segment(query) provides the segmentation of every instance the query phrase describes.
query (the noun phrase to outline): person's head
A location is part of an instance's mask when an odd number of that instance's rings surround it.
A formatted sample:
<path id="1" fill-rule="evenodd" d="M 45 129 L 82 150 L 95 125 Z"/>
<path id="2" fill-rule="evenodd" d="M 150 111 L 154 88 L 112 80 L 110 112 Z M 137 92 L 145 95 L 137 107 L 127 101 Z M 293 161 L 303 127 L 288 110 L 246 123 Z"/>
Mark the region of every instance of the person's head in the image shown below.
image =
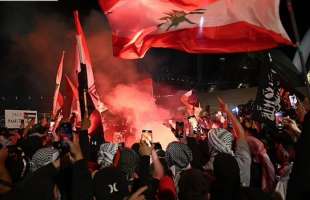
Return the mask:
<path id="1" fill-rule="evenodd" d="M 118 145 L 117 144 L 107 143 L 103 143 L 100 147 L 98 154 L 97 162 L 101 169 L 102 168 L 103 168 L 111 166 L 113 163 L 114 157 L 118 149 Z"/>
<path id="2" fill-rule="evenodd" d="M 212 186 L 211 195 L 212 199 L 216 200 L 220 200 L 239 199 L 240 191 L 240 172 L 238 164 L 235 158 L 231 155 L 223 153 L 219 153 L 221 154 L 216 155 L 213 163 L 213 170 L 215 178 L 215 180 Z"/>
<path id="3" fill-rule="evenodd" d="M 96 200 L 120 200 L 125 198 L 128 194 L 129 193 L 128 188 L 128 183 L 126 179 L 126 177 L 124 173 L 118 169 L 112 166 L 101 169 L 94 175 L 93 181 L 94 185 L 94 195 L 96 198 Z"/>
<path id="4" fill-rule="evenodd" d="M 43 127 L 48 127 L 49 125 L 48 121 L 46 117 L 42 117 L 40 120 L 40 125 Z"/>
<path id="5" fill-rule="evenodd" d="M 38 133 L 41 134 L 47 133 L 48 129 L 48 126 L 42 126 L 41 124 L 38 124 L 34 125 L 35 126 L 31 129 L 31 133 L 30 134 Z"/>
<path id="6" fill-rule="evenodd" d="M 59 156 L 59 151 L 52 147 L 44 147 L 46 148 L 42 148 L 38 149 L 32 157 L 30 164 L 30 168 L 31 172 L 33 172 L 46 165 L 56 160 Z"/>
<path id="7" fill-rule="evenodd" d="M 9 132 L 10 131 L 6 128 L 2 127 L 1 129 L 0 127 L 0 136 L 7 137 L 10 135 Z"/>
<path id="8" fill-rule="evenodd" d="M 127 148 L 122 148 L 124 149 L 119 149 L 116 154 L 113 162 L 114 166 L 122 171 L 126 176 L 128 180 L 133 179 L 139 163 L 139 156 L 134 150 Z"/>
<path id="9" fill-rule="evenodd" d="M 190 169 L 182 172 L 181 175 L 179 182 L 178 181 L 179 191 L 178 196 L 180 200 L 189 200 L 193 199 L 198 200 L 208 200 L 209 187 L 209 183 L 207 178 L 200 170 L 196 169 Z"/>
<path id="10" fill-rule="evenodd" d="M 73 130 L 72 129 L 72 124 L 68 122 L 63 122 L 65 123 L 61 123 L 57 130 L 57 133 L 62 137 L 71 137 L 72 135 Z"/>
<path id="11" fill-rule="evenodd" d="M 175 166 L 177 171 L 178 170 L 184 169 L 189 166 L 189 165 L 193 158 L 192 156 L 192 152 L 189 147 L 185 144 L 178 142 L 173 142 L 169 144 L 166 150 L 166 159 L 169 167 L 174 166 Z"/>
<path id="12" fill-rule="evenodd" d="M 8 150 L 8 154 L 7 158 L 5 162 L 6 169 L 7 169 L 9 173 L 13 183 L 15 183 L 23 179 L 26 175 L 29 169 L 29 164 L 28 160 L 25 155 L 23 150 L 18 146 L 12 145 L 14 146 L 7 146 Z"/>
<path id="13" fill-rule="evenodd" d="M 209 149 L 211 153 L 211 154 L 222 153 L 233 154 L 232 148 L 233 140 L 234 139 L 232 133 L 231 133 L 225 129 L 219 128 L 215 129 L 211 129 L 208 133 L 208 139 Z"/>
<path id="14" fill-rule="evenodd" d="M 139 153 L 140 143 L 134 143 L 131 147 L 132 151 L 133 149 L 138 155 Z"/>
<path id="15" fill-rule="evenodd" d="M 43 147 L 43 141 L 41 137 L 36 135 L 33 135 L 24 140 L 21 146 L 27 156 L 27 157 L 31 158 L 36 151 L 42 147 Z"/>

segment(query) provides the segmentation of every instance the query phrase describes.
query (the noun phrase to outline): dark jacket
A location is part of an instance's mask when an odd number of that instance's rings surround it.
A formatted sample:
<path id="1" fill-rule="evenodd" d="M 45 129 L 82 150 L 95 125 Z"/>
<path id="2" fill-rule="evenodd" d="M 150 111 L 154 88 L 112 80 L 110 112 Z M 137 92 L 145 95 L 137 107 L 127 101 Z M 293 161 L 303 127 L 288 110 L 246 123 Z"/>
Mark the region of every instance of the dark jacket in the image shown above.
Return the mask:
<path id="1" fill-rule="evenodd" d="M 52 200 L 53 190 L 56 183 L 56 178 L 58 174 L 58 170 L 51 163 L 39 169 L 35 172 L 31 174 L 27 177 L 21 182 L 16 185 L 11 191 L 2 196 L 1 200 L 18 200 L 22 199 L 41 200 Z M 93 193 L 92 190 L 92 181 L 91 176 L 87 168 L 87 164 L 85 160 L 80 160 L 72 165 L 72 200 L 92 200 Z"/>
<path id="2" fill-rule="evenodd" d="M 310 159 L 309 155 L 310 151 L 310 112 L 308 112 L 305 117 L 304 119 L 301 136 L 300 137 L 296 145 L 296 155 L 293 168 L 291 173 L 289 182 L 288 183 L 287 195 L 286 199 L 288 200 L 295 199 L 293 200 L 309 199 L 310 195 Z"/>

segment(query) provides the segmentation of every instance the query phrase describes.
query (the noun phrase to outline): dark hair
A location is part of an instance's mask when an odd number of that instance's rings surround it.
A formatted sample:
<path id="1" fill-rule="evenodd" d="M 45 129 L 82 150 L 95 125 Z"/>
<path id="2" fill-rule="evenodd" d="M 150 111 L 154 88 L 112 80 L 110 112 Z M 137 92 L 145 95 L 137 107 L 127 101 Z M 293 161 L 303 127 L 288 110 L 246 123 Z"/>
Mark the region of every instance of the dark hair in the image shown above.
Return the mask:
<path id="1" fill-rule="evenodd" d="M 15 145 L 14 145 L 6 147 L 8 148 L 9 155 L 5 162 L 5 165 L 12 179 L 13 183 L 15 183 L 23 179 L 27 173 L 29 169 L 29 162 L 25 155 L 24 151 L 19 147 Z"/>
<path id="2" fill-rule="evenodd" d="M 157 150 L 162 150 L 162 146 L 159 142 L 155 142 L 157 143 L 154 143 L 154 149 Z"/>
<path id="3" fill-rule="evenodd" d="M 180 200 L 193 200 L 191 199 L 200 200 L 208 200 L 209 186 L 209 182 L 207 178 L 200 170 L 196 169 L 192 169 L 186 170 L 181 173 L 181 176 L 178 184 L 179 188 L 179 192 L 178 196 Z"/>
<path id="4" fill-rule="evenodd" d="M 4 135 L 2 136 L 7 137 L 9 136 L 9 130 L 7 128 L 3 127 L 1 128 L 0 129 L 0 135 Z"/>
<path id="5" fill-rule="evenodd" d="M 211 196 L 213 196 L 213 199 L 219 200 L 240 199 L 240 172 L 238 164 L 234 157 L 228 154 L 222 153 L 221 153 L 216 156 L 215 157 L 213 164 L 214 170 L 214 174 L 216 179 L 213 184 L 212 187 L 211 192 Z"/>
<path id="6" fill-rule="evenodd" d="M 305 100 L 306 96 L 297 90 L 294 90 L 293 92 L 300 101 L 303 102 Z"/>

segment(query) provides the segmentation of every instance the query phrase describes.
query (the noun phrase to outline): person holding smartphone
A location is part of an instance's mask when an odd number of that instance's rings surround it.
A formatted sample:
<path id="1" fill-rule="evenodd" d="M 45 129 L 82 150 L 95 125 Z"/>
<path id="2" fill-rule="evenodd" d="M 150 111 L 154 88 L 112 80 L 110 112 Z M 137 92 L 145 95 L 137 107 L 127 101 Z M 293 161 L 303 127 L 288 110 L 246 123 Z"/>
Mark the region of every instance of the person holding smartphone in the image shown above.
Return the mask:
<path id="1" fill-rule="evenodd" d="M 150 148 L 152 145 L 153 139 L 152 130 L 148 130 L 144 129 L 142 131 L 141 138 L 141 142 L 142 142 L 146 143 Z"/>
<path id="2" fill-rule="evenodd" d="M 189 123 L 189 127 L 190 133 L 191 134 L 195 135 L 201 133 L 201 128 L 199 124 L 200 114 L 202 110 L 198 97 L 197 92 L 194 90 L 190 90 L 190 91 L 184 94 L 180 99 L 183 104 L 184 105 L 185 105 L 187 113 L 187 118 Z"/>
<path id="3" fill-rule="evenodd" d="M 201 110 L 202 112 L 202 107 L 201 109 L 200 104 L 197 93 L 195 90 L 191 90 L 180 97 L 182 98 L 180 99 L 183 105 L 185 105 L 188 117 L 189 116 L 193 116 L 197 118 L 198 120 Z"/>

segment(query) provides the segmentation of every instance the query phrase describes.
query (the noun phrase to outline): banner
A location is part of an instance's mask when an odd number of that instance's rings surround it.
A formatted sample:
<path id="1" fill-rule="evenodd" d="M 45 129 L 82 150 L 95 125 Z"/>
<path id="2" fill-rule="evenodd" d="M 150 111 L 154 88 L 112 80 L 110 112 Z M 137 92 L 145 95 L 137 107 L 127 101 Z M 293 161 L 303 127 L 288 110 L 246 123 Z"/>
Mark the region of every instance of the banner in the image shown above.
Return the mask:
<path id="1" fill-rule="evenodd" d="M 274 122 L 275 120 L 275 114 L 279 111 L 281 107 L 280 102 L 280 82 L 279 77 L 276 71 L 272 68 L 273 62 L 273 60 L 270 54 L 271 53 L 268 53 L 268 57 L 265 59 L 269 59 L 269 62 L 263 62 L 261 67 L 260 78 L 258 85 L 257 94 L 255 102 L 257 106 L 257 110 L 254 114 L 254 118 L 255 118 L 260 121 L 269 122 Z"/>
<path id="2" fill-rule="evenodd" d="M 34 119 L 36 124 L 38 120 L 37 117 L 37 111 L 25 110 L 5 110 L 5 127 L 8 128 L 21 128 L 21 126 L 24 122 L 24 127 L 26 127 L 31 120 Z"/>

